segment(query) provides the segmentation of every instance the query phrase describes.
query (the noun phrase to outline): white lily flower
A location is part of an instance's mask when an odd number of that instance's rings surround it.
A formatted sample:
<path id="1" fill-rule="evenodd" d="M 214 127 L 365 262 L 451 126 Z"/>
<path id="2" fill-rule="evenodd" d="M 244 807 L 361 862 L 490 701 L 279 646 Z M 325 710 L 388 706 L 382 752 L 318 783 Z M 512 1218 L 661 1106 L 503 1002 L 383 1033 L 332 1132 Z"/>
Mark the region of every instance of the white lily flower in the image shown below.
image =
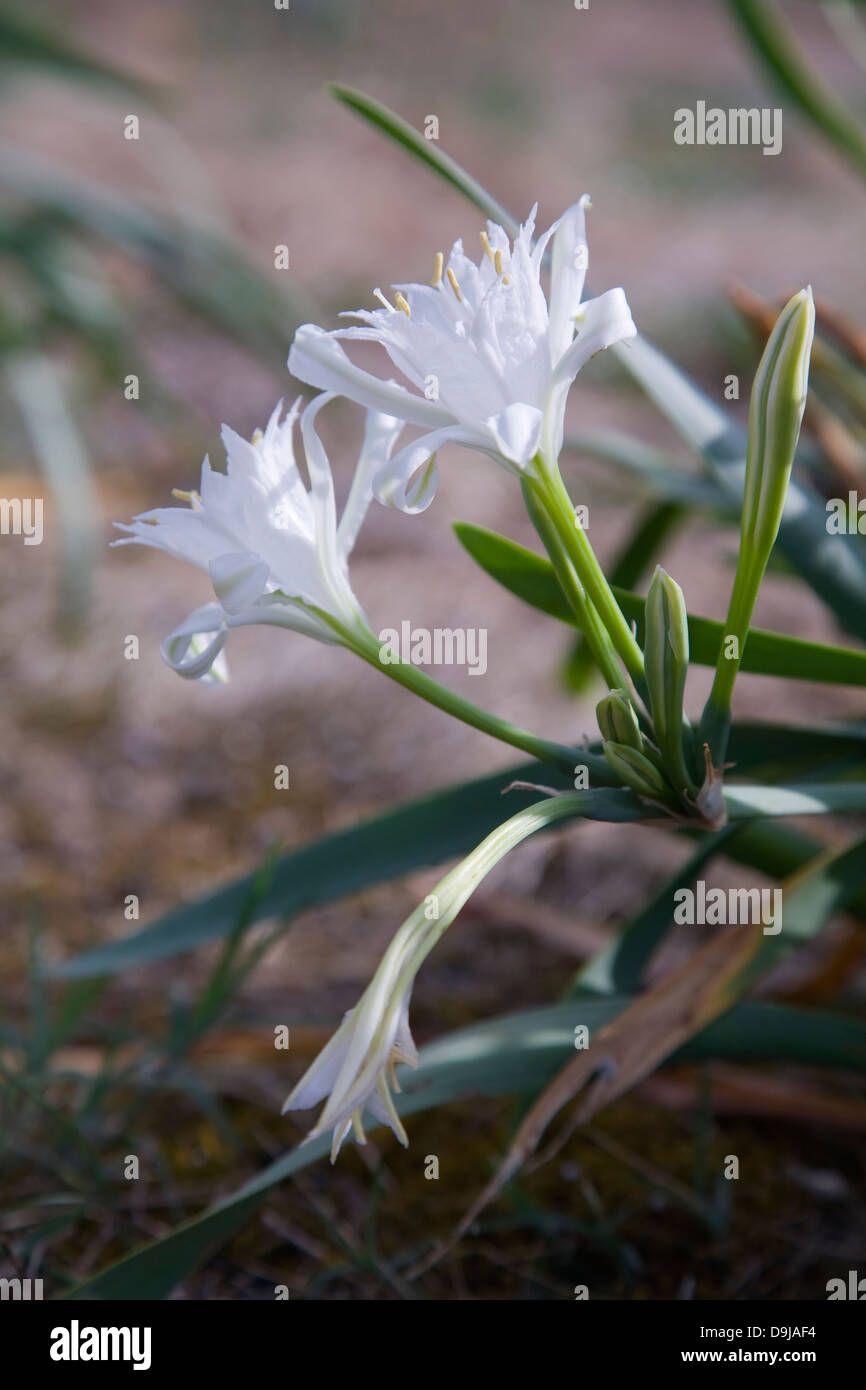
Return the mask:
<path id="1" fill-rule="evenodd" d="M 366 1143 L 362 1115 L 365 1107 L 380 1121 L 389 1125 L 404 1148 L 409 1141 L 394 1104 L 392 1090 L 400 1090 L 394 1068 L 400 1062 L 415 1068 L 419 1058 L 409 1028 L 409 1003 L 415 978 L 422 964 L 485 876 L 507 853 L 533 833 L 584 811 L 583 794 L 551 797 L 514 815 L 491 832 L 461 863 L 451 869 L 399 928 L 357 1006 L 345 1015 L 341 1026 L 287 1098 L 282 1111 L 310 1108 L 328 1097 L 318 1121 L 305 1142 L 333 1129 L 331 1159 L 333 1163 L 351 1127 L 359 1144 Z"/>
<path id="2" fill-rule="evenodd" d="M 533 244 L 535 207 L 511 244 L 503 228 L 490 221 L 482 235 L 483 253 L 477 266 L 456 241 L 446 264 L 437 253 L 432 284 L 399 284 L 393 305 L 378 289 L 374 292 L 384 307 L 340 316 L 360 318 L 365 326 L 326 331 L 310 323 L 298 328 L 288 359 L 289 370 L 301 380 L 422 427 L 428 433 L 399 452 L 373 483 L 379 501 L 409 512 L 421 511 L 431 502 L 436 486 L 435 452 L 448 441 L 483 451 L 514 473 L 530 470 L 539 451 L 552 464 L 561 450 L 566 399 L 577 372 L 595 353 L 637 333 L 621 287 L 581 303 L 587 260 L 585 210 L 590 204 L 586 194 Z M 354 365 L 339 340 L 376 341 L 417 391 L 384 380 Z M 541 287 L 542 258 L 553 236 L 549 302 Z"/>
<path id="3" fill-rule="evenodd" d="M 316 1125 L 306 1137 L 305 1143 L 332 1128 L 331 1163 L 335 1161 L 343 1141 L 352 1127 L 358 1144 L 364 1144 L 363 1112 L 366 1107 L 376 1119 L 388 1125 L 404 1147 L 408 1147 L 408 1137 L 394 1105 L 392 1090 L 400 1091 L 394 1068 L 399 1062 L 416 1068 L 418 1056 L 409 1026 L 408 1016 L 411 979 L 405 995 L 383 1000 L 381 968 L 355 1008 L 347 1012 L 339 1029 L 313 1063 L 285 1102 L 283 1110 L 312 1108 L 327 1096 L 328 1100 Z"/>
<path id="4" fill-rule="evenodd" d="M 372 496 L 372 476 L 387 460 L 404 424 L 401 420 L 369 410 L 359 461 L 342 517 L 337 524 L 332 474 L 328 459 L 314 426 L 317 413 L 334 395 L 326 392 L 300 412 L 300 399 L 281 422 L 282 402 L 277 405 L 264 431 L 257 431 L 249 442 L 224 425 L 221 436 L 227 453 L 227 473 L 215 472 L 205 457 L 199 492 L 173 492 L 189 506 L 156 509 L 136 516 L 131 525 L 114 524 L 128 535 L 113 545 L 139 543 L 153 546 L 204 568 L 212 579 L 216 600 L 194 611 L 162 644 L 162 657 L 175 672 L 189 679 L 226 680 L 223 650 L 230 628 L 255 623 L 271 624 L 301 632 L 324 642 L 350 644 L 352 633 L 369 633 L 365 616 L 349 582 L 347 561 Z M 311 488 L 304 485 L 293 451 L 293 428 L 299 418 Z"/>

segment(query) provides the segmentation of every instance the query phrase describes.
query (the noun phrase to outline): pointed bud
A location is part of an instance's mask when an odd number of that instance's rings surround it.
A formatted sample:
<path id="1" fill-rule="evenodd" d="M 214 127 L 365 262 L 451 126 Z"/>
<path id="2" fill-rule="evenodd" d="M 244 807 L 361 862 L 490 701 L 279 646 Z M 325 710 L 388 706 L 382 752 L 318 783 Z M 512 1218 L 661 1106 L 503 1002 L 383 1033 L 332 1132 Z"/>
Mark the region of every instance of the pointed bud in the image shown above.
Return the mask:
<path id="1" fill-rule="evenodd" d="M 657 566 L 648 593 L 645 608 L 645 631 L 644 656 L 654 735 L 670 777 L 677 790 L 694 790 L 695 786 L 686 769 L 683 747 L 683 700 L 689 660 L 688 622 L 684 596 L 679 586 L 661 566 Z"/>
<path id="2" fill-rule="evenodd" d="M 655 800 L 671 801 L 671 792 L 658 769 L 644 754 L 629 746 L 611 741 L 604 741 L 603 748 L 606 759 L 613 770 L 622 781 L 640 795 Z"/>
<path id="3" fill-rule="evenodd" d="M 738 563 L 725 626 L 725 637 L 736 637 L 735 657 L 729 655 L 727 641 L 721 644 L 713 686 L 701 721 L 701 737 L 710 745 L 713 761 L 719 765 L 724 757 L 730 726 L 732 696 L 758 592 L 781 522 L 794 455 L 806 401 L 815 316 L 811 286 L 796 294 L 781 311 L 760 361 L 751 394 L 746 469 Z"/>
<path id="4" fill-rule="evenodd" d="M 815 312 L 811 286 L 792 297 L 780 313 L 761 358 L 751 393 L 746 473 L 742 519 L 742 546 L 755 552 L 751 558 L 762 574 L 778 531 L 807 396 L 810 357 L 814 332 Z"/>
<path id="5" fill-rule="evenodd" d="M 626 745 L 641 752 L 642 746 L 642 737 L 636 713 L 624 690 L 617 689 L 611 691 L 598 702 L 596 709 L 599 729 L 604 740 Z"/>

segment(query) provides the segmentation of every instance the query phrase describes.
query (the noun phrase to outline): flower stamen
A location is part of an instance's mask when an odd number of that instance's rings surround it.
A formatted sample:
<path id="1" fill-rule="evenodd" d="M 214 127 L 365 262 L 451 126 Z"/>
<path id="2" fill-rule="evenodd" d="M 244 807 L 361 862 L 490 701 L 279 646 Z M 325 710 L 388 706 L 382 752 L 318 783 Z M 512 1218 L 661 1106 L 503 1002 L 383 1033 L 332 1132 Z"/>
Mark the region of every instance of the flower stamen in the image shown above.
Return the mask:
<path id="1" fill-rule="evenodd" d="M 201 499 L 199 493 L 195 490 L 186 491 L 176 488 L 172 488 L 171 495 L 176 499 L 187 502 L 192 506 L 194 503 L 201 504 Z"/>
<path id="2" fill-rule="evenodd" d="M 448 266 L 446 273 L 450 285 L 458 301 L 462 303 L 462 297 L 456 276 L 452 268 Z"/>
<path id="3" fill-rule="evenodd" d="M 407 317 L 411 319 L 411 310 L 409 305 L 402 293 L 397 292 L 395 296 L 395 302 L 397 309 L 405 313 Z"/>
<path id="4" fill-rule="evenodd" d="M 489 261 L 494 262 L 494 255 L 492 250 L 487 232 L 481 229 L 480 237 L 484 251 Z M 496 253 L 501 259 L 501 251 Z"/>
<path id="5" fill-rule="evenodd" d="M 431 282 L 431 287 L 436 288 L 440 286 L 442 279 L 444 263 L 444 257 L 442 252 L 437 252 L 435 256 L 434 265 L 434 276 Z"/>
<path id="6" fill-rule="evenodd" d="M 392 312 L 396 312 L 394 305 L 391 304 L 380 288 L 376 288 L 373 292 L 374 296 L 381 302 L 383 306 Z"/>

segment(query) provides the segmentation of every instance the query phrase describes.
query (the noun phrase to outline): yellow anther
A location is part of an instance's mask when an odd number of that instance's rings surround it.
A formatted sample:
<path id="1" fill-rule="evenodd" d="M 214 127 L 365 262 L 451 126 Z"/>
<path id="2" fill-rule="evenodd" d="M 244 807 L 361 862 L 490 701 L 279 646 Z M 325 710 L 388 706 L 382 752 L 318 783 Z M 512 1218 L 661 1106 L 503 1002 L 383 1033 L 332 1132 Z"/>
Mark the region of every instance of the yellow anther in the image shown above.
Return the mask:
<path id="1" fill-rule="evenodd" d="M 262 431 L 259 427 L 252 433 L 251 442 L 253 445 L 257 445 L 264 436 Z"/>
<path id="2" fill-rule="evenodd" d="M 194 501 L 200 503 L 201 499 L 197 491 L 186 491 L 173 487 L 171 495 L 177 499 L 192 504 Z"/>
<path id="3" fill-rule="evenodd" d="M 496 274 L 501 276 L 503 271 L 503 253 L 501 249 L 497 249 L 494 259 L 494 263 Z"/>
<path id="4" fill-rule="evenodd" d="M 395 296 L 395 302 L 397 309 L 405 313 L 408 318 L 411 318 L 411 310 L 409 305 L 402 293 L 397 292 Z"/>
<path id="5" fill-rule="evenodd" d="M 484 251 L 490 261 L 493 262 L 494 258 L 488 235 L 484 229 L 480 233 L 480 237 Z M 501 252 L 496 253 L 501 257 Z"/>
<path id="6" fill-rule="evenodd" d="M 452 268 L 448 267 L 446 274 L 450 285 L 458 301 L 462 302 L 462 298 L 460 290 L 459 284 Z"/>
<path id="7" fill-rule="evenodd" d="M 434 266 L 434 276 L 431 282 L 431 287 L 438 288 L 442 280 L 444 261 L 444 257 L 442 252 L 437 252 L 435 257 Z"/>

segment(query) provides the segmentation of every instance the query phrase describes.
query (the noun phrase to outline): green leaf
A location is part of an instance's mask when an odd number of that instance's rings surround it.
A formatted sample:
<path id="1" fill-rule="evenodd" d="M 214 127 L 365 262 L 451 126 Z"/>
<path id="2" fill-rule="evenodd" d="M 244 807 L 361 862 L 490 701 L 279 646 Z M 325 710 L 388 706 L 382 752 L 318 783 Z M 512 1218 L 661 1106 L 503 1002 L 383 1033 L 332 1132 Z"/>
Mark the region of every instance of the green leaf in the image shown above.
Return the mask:
<path id="1" fill-rule="evenodd" d="M 308 312 L 297 295 L 290 300 L 279 288 L 251 266 L 226 234 L 160 213 L 99 184 L 71 174 L 42 159 L 4 146 L 0 147 L 0 180 L 9 191 L 35 205 L 59 226 L 107 241 L 144 264 L 188 307 L 218 324 L 224 331 L 241 335 L 252 348 L 272 359 L 284 360 L 287 326 Z"/>
<path id="2" fill-rule="evenodd" d="M 61 630 L 79 628 L 90 611 L 93 570 L 102 532 L 97 520 L 100 512 L 90 458 L 83 438 L 68 405 L 61 375 L 51 357 L 46 354 L 22 354 L 13 355 L 6 363 L 7 378 L 29 434 L 35 455 L 53 495 L 62 544 L 62 570 L 58 587 L 58 614 Z"/>
<path id="3" fill-rule="evenodd" d="M 628 997 L 578 1000 L 491 1021 L 455 1033 L 423 1050 L 418 1071 L 400 1077 L 405 1092 L 396 1101 L 403 1118 L 473 1094 L 493 1096 L 530 1093 L 540 1089 L 573 1053 L 575 1024 L 585 1024 L 595 1033 L 630 1002 Z M 208 1255 L 227 1242 L 255 1213 L 271 1190 L 327 1154 L 331 1136 L 325 1135 L 282 1156 L 230 1196 L 163 1237 L 135 1251 L 84 1282 L 65 1296 L 71 1300 L 150 1300 L 166 1298 Z M 866 1025 L 856 1020 L 766 1003 L 741 1003 L 670 1058 L 672 1064 L 716 1058 L 753 1062 L 790 1060 L 866 1072 Z"/>
<path id="4" fill-rule="evenodd" d="M 24 73 L 29 66 L 47 69 L 61 76 L 90 83 L 105 83 L 118 88 L 128 95 L 134 91 L 142 94 L 146 89 L 138 81 L 125 77 L 107 66 L 98 63 L 48 29 L 36 25 L 4 8 L 0 13 L 0 62 L 6 69 L 6 79 L 18 72 Z"/>
<path id="5" fill-rule="evenodd" d="M 819 76 L 793 38 L 778 7 L 766 0 L 728 0 L 728 6 L 755 53 L 782 92 L 812 123 L 837 152 L 852 165 L 862 178 L 866 179 L 866 132 Z"/>
<path id="6" fill-rule="evenodd" d="M 550 561 L 493 531 L 467 523 L 455 523 L 456 536 L 482 569 L 517 597 L 553 617 L 574 626 L 574 617 L 561 591 Z M 813 642 L 752 627 L 745 646 L 741 667 L 742 671 L 841 685 L 866 686 L 866 652 Z M 723 623 L 689 614 L 688 623 L 692 664 L 715 666 L 724 634 Z M 643 640 L 644 598 L 614 586 L 614 593 L 626 617 L 637 623 L 639 641 Z"/>
<path id="7" fill-rule="evenodd" d="M 416 869 L 465 855 L 509 815 L 539 800 L 538 791 L 513 791 L 504 800 L 502 793 L 512 780 L 551 784 L 562 790 L 570 787 L 565 777 L 548 766 L 532 762 L 490 777 L 450 788 L 400 806 L 358 826 L 333 834 L 279 858 L 265 891 L 252 901 L 252 921 L 275 916 L 288 917 L 402 876 Z M 176 909 L 135 935 L 90 950 L 46 971 L 53 978 L 77 978 L 108 974 L 184 952 L 231 933 L 254 892 L 255 874 L 244 877 L 210 895 Z M 601 789 L 585 792 L 582 815 L 590 820 L 633 821 L 653 815 L 626 791 Z"/>
<path id="8" fill-rule="evenodd" d="M 329 84 L 328 90 L 339 101 L 386 135 L 420 162 L 426 165 L 472 202 L 489 218 L 503 227 L 513 236 L 518 228 L 518 223 L 504 207 L 500 204 L 454 160 L 439 150 L 435 142 L 428 140 L 411 125 L 383 104 L 356 89 L 338 84 Z"/>
<path id="9" fill-rule="evenodd" d="M 574 454 L 610 463 L 630 476 L 640 479 L 648 493 L 656 499 L 703 509 L 732 524 L 739 522 L 739 511 L 729 493 L 711 479 L 683 472 L 682 467 L 672 465 L 665 455 L 631 436 L 615 431 L 568 435 L 563 444 L 563 455 Z"/>
<path id="10" fill-rule="evenodd" d="M 690 886 L 707 863 L 724 849 L 726 842 L 739 832 L 737 825 L 729 825 L 719 832 L 705 837 L 694 855 L 668 879 L 623 929 L 575 974 L 565 996 L 575 998 L 589 994 L 632 994 L 637 992 L 649 960 L 672 925 L 672 907 L 675 891 Z"/>
<path id="11" fill-rule="evenodd" d="M 692 382 L 688 376 L 645 339 L 640 336 L 610 349 L 687 443 L 703 457 L 714 479 L 726 490 L 738 509 L 741 505 L 745 475 L 746 435 L 736 422 Z M 777 543 L 785 557 L 835 615 L 842 628 L 866 641 L 866 549 L 856 535 L 828 535 L 826 507 L 812 487 L 791 479 Z"/>
<path id="12" fill-rule="evenodd" d="M 482 780 L 447 789 L 399 807 L 361 825 L 323 838 L 282 857 L 276 864 L 267 890 L 254 903 L 251 921 L 277 916 L 287 918 L 426 866 L 465 855 L 510 814 L 538 800 L 538 792 L 511 791 L 505 804 L 501 794 L 511 781 L 545 782 L 565 790 L 566 778 L 548 766 L 532 762 Z M 187 951 L 231 933 L 255 890 L 255 873 L 169 913 L 131 937 L 91 949 L 62 964 L 46 967 L 42 973 L 50 978 L 80 978 L 110 974 Z M 725 791 L 726 803 L 732 820 L 866 811 L 866 783 L 805 783 L 773 786 L 731 786 Z M 616 823 L 657 820 L 664 826 L 668 820 L 660 808 L 639 801 L 632 793 L 619 787 L 582 792 L 581 818 Z"/>

